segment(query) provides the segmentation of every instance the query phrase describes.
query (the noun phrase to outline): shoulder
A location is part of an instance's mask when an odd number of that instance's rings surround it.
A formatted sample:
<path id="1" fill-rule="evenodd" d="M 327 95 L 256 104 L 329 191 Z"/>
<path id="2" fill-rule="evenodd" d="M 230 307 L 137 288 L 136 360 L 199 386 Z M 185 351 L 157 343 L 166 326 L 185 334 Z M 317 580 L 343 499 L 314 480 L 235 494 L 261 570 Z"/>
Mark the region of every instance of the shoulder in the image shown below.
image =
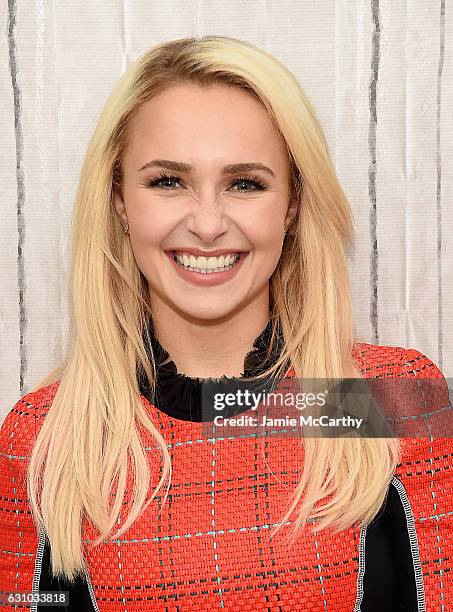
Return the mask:
<path id="1" fill-rule="evenodd" d="M 401 456 L 395 475 L 404 487 L 415 516 L 420 520 L 427 520 L 426 514 L 431 507 L 430 516 L 438 514 L 448 523 L 450 529 L 452 513 L 449 508 L 453 497 L 453 410 L 447 381 L 437 364 L 428 356 L 416 349 L 390 346 L 381 346 L 361 343 L 354 346 L 358 362 L 365 377 L 374 377 L 395 378 L 401 380 L 403 384 L 396 382 L 394 396 L 397 400 L 397 418 L 420 424 L 419 428 L 409 427 L 399 429 L 407 433 L 400 436 L 401 448 Z"/>
<path id="2" fill-rule="evenodd" d="M 27 470 L 35 439 L 58 387 L 58 382 L 27 394 L 20 398 L 6 415 L 0 429 L 0 513 L 0 582 L 5 590 L 13 592 L 32 590 L 38 547 L 38 534 L 29 503 L 27 483 Z"/>
<path id="3" fill-rule="evenodd" d="M 4 457 L 5 453 L 11 459 L 28 455 L 31 447 L 46 415 L 59 386 L 59 381 L 47 386 L 31 392 L 21 397 L 7 413 L 0 428 L 0 455 Z"/>
<path id="4" fill-rule="evenodd" d="M 441 445 L 450 451 L 453 447 L 453 410 L 447 381 L 437 364 L 428 356 L 416 349 L 393 346 L 383 346 L 357 342 L 354 346 L 354 356 L 365 378 L 374 378 L 399 379 L 396 383 L 388 381 L 388 387 L 380 388 L 382 392 L 392 392 L 391 399 L 396 398 L 395 406 L 396 414 L 391 414 L 406 423 L 396 430 L 404 439 L 402 446 L 407 456 L 420 457 L 434 446 Z M 393 409 L 393 405 L 387 405 Z"/>
<path id="5" fill-rule="evenodd" d="M 361 371 L 365 377 L 378 377 L 385 376 L 385 377 L 397 375 L 400 369 L 406 351 L 403 347 L 386 345 L 378 345 L 362 342 L 356 342 L 353 346 L 352 354 Z"/>
<path id="6" fill-rule="evenodd" d="M 378 345 L 362 342 L 356 342 L 353 346 L 353 355 L 365 376 L 376 377 L 381 376 L 390 377 L 388 376 L 429 378 L 444 378 L 443 374 L 432 359 L 416 349 L 389 345 Z"/>
<path id="7" fill-rule="evenodd" d="M 3 483 L 12 481 L 24 486 L 26 471 L 36 438 L 57 390 L 59 381 L 50 385 L 31 392 L 21 397 L 7 413 L 0 428 L 0 479 Z"/>

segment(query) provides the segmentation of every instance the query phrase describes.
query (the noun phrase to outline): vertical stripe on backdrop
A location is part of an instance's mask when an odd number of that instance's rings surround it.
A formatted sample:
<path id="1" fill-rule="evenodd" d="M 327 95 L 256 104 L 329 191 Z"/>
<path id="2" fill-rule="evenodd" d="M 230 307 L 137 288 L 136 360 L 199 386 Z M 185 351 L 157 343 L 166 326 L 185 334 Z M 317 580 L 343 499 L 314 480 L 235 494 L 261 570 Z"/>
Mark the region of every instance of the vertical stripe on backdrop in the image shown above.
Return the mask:
<path id="1" fill-rule="evenodd" d="M 379 344 L 378 324 L 378 255 L 377 232 L 377 213 L 376 190 L 376 142 L 377 120 L 377 88 L 380 53 L 380 29 L 379 0 L 371 0 L 371 6 L 372 18 L 374 29 L 372 33 L 372 42 L 370 88 L 369 99 L 370 114 L 369 133 L 369 148 L 370 158 L 368 178 L 368 188 L 371 205 L 369 218 L 371 251 L 370 256 L 370 282 L 371 286 L 370 305 L 370 319 L 373 336 L 371 341 L 376 344 Z"/>
<path id="2" fill-rule="evenodd" d="M 17 76 L 17 54 L 15 33 L 17 6 L 15 0 L 8 0 L 8 14 L 7 29 L 10 73 L 13 92 L 14 108 L 14 119 L 16 150 L 17 212 L 17 222 L 18 236 L 17 257 L 19 324 L 19 352 L 20 356 L 19 389 L 20 395 L 24 395 L 24 380 L 27 363 L 27 346 L 25 340 L 25 335 L 27 324 L 27 315 L 25 303 L 25 262 L 24 258 L 25 226 L 25 219 L 23 211 L 25 200 L 25 185 L 23 165 L 23 138 L 21 104 L 21 92 Z"/>

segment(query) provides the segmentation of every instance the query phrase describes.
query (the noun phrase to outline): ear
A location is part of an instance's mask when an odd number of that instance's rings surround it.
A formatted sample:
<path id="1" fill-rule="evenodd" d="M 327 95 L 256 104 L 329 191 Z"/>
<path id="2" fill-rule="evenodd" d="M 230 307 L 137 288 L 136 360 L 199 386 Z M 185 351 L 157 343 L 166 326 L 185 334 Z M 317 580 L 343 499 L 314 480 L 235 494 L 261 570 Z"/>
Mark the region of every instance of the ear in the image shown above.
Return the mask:
<path id="1" fill-rule="evenodd" d="M 285 218 L 285 226 L 288 228 L 291 223 L 296 216 L 298 209 L 299 203 L 297 199 L 293 196 L 293 197 L 290 202 L 288 208 Z"/>
<path id="2" fill-rule="evenodd" d="M 113 202 L 116 211 L 125 226 L 128 223 L 126 209 L 124 203 L 123 198 L 120 192 L 116 190 L 113 190 Z"/>

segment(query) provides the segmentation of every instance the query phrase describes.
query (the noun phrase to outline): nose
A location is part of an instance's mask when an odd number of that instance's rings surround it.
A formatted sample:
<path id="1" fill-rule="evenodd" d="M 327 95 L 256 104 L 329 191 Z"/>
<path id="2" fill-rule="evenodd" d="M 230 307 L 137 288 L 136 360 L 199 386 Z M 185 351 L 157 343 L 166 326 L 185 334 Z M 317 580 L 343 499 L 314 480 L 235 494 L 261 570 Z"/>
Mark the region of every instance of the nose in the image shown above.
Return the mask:
<path id="1" fill-rule="evenodd" d="M 225 214 L 223 203 L 214 194 L 207 194 L 199 197 L 197 202 L 187 221 L 187 226 L 188 230 L 196 234 L 202 242 L 212 242 L 227 230 L 227 221 Z"/>

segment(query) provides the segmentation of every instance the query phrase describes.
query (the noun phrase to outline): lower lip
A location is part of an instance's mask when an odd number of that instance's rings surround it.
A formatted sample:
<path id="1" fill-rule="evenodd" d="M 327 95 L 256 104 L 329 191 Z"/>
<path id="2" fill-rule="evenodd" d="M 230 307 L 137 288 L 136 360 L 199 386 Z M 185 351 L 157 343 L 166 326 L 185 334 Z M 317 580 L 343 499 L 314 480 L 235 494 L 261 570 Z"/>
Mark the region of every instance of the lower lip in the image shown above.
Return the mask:
<path id="1" fill-rule="evenodd" d="M 222 272 L 215 272 L 205 273 L 188 270 L 184 268 L 175 261 L 173 251 L 166 252 L 167 256 L 180 277 L 190 283 L 201 286 L 208 286 L 219 285 L 232 279 L 241 267 L 245 258 L 247 257 L 248 253 L 241 253 L 239 259 L 230 270 Z"/>

